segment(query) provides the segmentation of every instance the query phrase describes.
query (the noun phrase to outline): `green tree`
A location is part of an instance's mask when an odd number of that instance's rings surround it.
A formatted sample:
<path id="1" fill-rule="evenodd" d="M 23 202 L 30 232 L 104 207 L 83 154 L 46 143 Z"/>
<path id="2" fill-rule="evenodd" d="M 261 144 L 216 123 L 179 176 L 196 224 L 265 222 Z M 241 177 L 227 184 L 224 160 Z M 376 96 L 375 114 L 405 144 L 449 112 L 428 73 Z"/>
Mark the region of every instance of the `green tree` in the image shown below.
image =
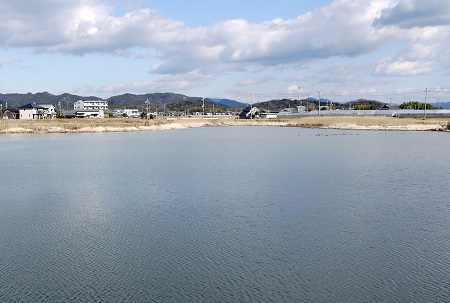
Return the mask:
<path id="1" fill-rule="evenodd" d="M 403 109 L 407 109 L 424 110 L 425 108 L 425 103 L 416 101 L 408 101 L 410 102 L 405 102 L 400 105 L 400 108 Z M 427 103 L 426 105 L 426 109 L 429 110 L 434 109 L 434 106 L 431 104 Z"/>

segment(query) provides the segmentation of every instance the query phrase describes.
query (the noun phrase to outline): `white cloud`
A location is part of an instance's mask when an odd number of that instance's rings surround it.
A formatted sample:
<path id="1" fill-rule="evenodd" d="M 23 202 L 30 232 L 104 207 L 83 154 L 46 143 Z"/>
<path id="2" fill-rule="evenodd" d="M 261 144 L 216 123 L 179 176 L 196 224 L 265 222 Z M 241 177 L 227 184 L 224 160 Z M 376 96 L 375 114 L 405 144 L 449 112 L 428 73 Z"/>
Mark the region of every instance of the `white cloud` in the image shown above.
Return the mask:
<path id="1" fill-rule="evenodd" d="M 5 47 L 28 47 L 39 52 L 58 52 L 80 54 L 95 52 L 115 53 L 117 49 L 123 50 L 135 47 L 154 49 L 162 62 L 152 67 L 154 73 L 184 73 L 199 69 L 238 68 L 237 64 L 276 66 L 316 58 L 325 58 L 333 56 L 357 56 L 379 47 L 387 39 L 393 38 L 389 32 L 375 29 L 372 25 L 374 19 L 379 16 L 380 4 L 386 5 L 385 1 L 374 1 L 368 4 L 355 0 L 338 0 L 331 5 L 291 20 L 277 19 L 257 24 L 251 24 L 244 20 L 231 20 L 216 24 L 207 28 L 190 28 L 181 22 L 168 19 L 158 12 L 147 9 L 133 10 L 118 18 L 111 15 L 112 8 L 97 1 L 80 0 L 68 1 L 45 0 L 32 2 L 28 9 L 24 0 L 18 0 L 7 4 L 3 3 L 0 28 L 0 44 Z"/>
<path id="2" fill-rule="evenodd" d="M 381 16 L 376 20 L 376 24 L 383 25 L 391 25 L 398 26 L 402 28 L 423 27 L 441 25 L 448 25 L 450 22 L 450 2 L 446 0 L 429 0 L 425 1 L 421 0 L 399 0 L 396 4 L 383 10 Z"/>
<path id="3" fill-rule="evenodd" d="M 168 92 L 188 90 L 194 87 L 202 86 L 209 80 L 210 76 L 206 76 L 196 71 L 181 75 L 171 75 L 151 81 L 128 82 L 112 85 L 104 86 L 99 93 L 112 95 L 121 93 L 125 91 L 138 94 L 150 91 L 157 91 Z"/>
<path id="4" fill-rule="evenodd" d="M 237 86 L 254 86 L 270 81 L 271 77 L 263 77 L 254 70 L 270 71 L 280 68 L 288 71 L 310 62 L 323 62 L 332 58 L 349 58 L 365 56 L 388 49 L 393 44 L 403 45 L 401 50 L 393 46 L 388 54 L 383 53 L 384 59 L 372 58 L 371 67 L 365 65 L 363 71 L 378 76 L 409 76 L 426 74 L 444 68 L 450 58 L 450 51 L 446 45 L 450 37 L 450 2 L 442 0 L 421 1 L 417 0 L 337 0 L 328 5 L 292 19 L 276 19 L 258 23 L 251 23 L 243 19 L 229 20 L 216 23 L 210 26 L 192 28 L 183 22 L 165 17 L 162 12 L 140 8 L 139 0 L 121 0 L 123 5 L 119 10 L 104 0 L 0 0 L 0 48 L 9 49 L 19 48 L 41 53 L 58 53 L 76 55 L 99 53 L 141 60 L 153 78 L 157 73 L 161 78 L 154 82 L 140 81 L 131 81 L 117 85 L 105 86 L 104 90 L 110 92 L 150 90 L 165 91 L 184 90 L 203 85 L 212 79 L 232 72 L 254 72 L 244 80 L 237 82 Z M 340 83 L 351 85 L 364 77 L 359 66 L 335 66 L 332 70 L 319 68 L 320 74 L 309 77 L 311 83 Z M 128 12 L 121 14 L 116 13 L 126 7 L 130 8 Z M 8 64 L 0 60 L 0 66 Z"/>
<path id="5" fill-rule="evenodd" d="M 253 85 L 265 83 L 273 79 L 271 78 L 273 77 L 260 77 L 262 78 L 257 78 L 247 79 L 240 81 L 237 84 L 237 86 L 251 86 Z"/>
<path id="6" fill-rule="evenodd" d="M 450 51 L 444 41 L 450 40 L 450 27 L 440 27 L 414 28 L 402 31 L 402 35 L 409 41 L 407 47 L 401 50 L 391 58 L 386 58 L 379 61 L 374 70 L 374 75 L 401 76 L 414 76 L 428 74 L 444 67 L 447 63 L 450 56 Z"/>
<path id="7" fill-rule="evenodd" d="M 398 76 L 415 76 L 419 75 L 426 74 L 432 71 L 433 67 L 433 62 L 424 62 L 405 60 L 391 60 L 387 59 L 380 62 L 375 69 L 374 73 L 375 75 Z"/>

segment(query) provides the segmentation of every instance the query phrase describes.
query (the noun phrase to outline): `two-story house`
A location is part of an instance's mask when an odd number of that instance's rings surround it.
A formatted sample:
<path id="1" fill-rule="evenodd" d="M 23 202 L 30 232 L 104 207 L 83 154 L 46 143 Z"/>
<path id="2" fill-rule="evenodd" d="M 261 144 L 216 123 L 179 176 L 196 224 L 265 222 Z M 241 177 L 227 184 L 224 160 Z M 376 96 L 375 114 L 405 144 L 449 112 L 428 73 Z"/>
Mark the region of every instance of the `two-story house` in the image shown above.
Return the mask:
<path id="1" fill-rule="evenodd" d="M 30 103 L 23 106 L 19 107 L 19 119 L 27 120 L 48 119 L 55 119 L 56 117 L 56 107 L 50 104 L 42 105 L 38 105 L 34 103 Z"/>

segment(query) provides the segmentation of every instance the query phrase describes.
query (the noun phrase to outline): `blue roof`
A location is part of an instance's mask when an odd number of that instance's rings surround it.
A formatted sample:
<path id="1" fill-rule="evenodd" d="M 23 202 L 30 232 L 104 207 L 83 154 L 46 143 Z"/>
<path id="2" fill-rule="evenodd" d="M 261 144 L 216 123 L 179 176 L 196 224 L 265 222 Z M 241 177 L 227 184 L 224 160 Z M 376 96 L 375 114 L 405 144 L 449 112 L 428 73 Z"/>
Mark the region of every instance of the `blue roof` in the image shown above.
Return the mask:
<path id="1" fill-rule="evenodd" d="M 33 103 L 28 103 L 30 104 L 27 104 L 23 106 L 19 107 L 19 109 L 45 109 L 44 107 L 34 104 L 36 103 L 31 104 Z"/>

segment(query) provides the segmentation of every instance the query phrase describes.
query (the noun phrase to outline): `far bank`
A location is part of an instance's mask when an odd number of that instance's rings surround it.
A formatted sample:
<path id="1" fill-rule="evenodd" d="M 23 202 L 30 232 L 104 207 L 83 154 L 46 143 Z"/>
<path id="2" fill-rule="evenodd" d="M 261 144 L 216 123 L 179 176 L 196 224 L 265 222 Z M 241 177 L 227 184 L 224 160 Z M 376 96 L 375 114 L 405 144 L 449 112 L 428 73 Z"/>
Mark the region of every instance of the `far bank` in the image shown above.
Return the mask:
<path id="1" fill-rule="evenodd" d="M 346 116 L 334 116 L 306 117 L 291 119 L 258 119 L 240 120 L 232 116 L 223 117 L 205 118 L 199 117 L 191 118 L 169 119 L 160 118 L 152 120 L 124 118 L 95 119 L 91 118 L 75 119 L 37 120 L 30 121 L 20 120 L 0 120 L 0 134 L 29 134 L 62 133 L 92 133 L 125 132 L 154 131 L 201 127 L 224 126 L 271 126 L 340 129 L 370 130 L 415 131 L 450 131 L 450 118 L 406 118 L 384 117 Z"/>

